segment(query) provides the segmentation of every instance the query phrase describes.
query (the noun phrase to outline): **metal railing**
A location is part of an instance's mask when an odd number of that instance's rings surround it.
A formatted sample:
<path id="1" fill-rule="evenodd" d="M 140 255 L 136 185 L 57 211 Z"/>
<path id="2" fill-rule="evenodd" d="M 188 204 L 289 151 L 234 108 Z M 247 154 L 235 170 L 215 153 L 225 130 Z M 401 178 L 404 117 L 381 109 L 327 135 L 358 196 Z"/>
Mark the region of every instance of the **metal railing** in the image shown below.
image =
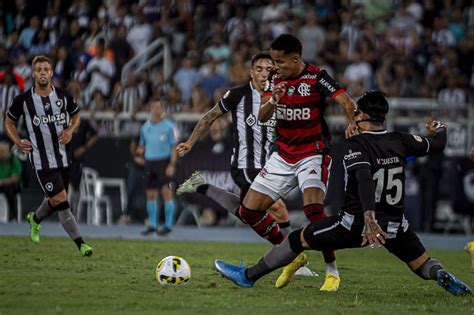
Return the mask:
<path id="1" fill-rule="evenodd" d="M 131 71 L 138 73 L 144 70 L 150 70 L 159 63 L 162 62 L 163 67 L 162 70 L 166 81 L 172 73 L 172 57 L 171 50 L 170 46 L 168 42 L 165 38 L 158 38 L 149 45 L 144 52 L 134 57 L 123 66 L 121 74 L 121 82 L 122 86 L 126 84 L 128 73 Z"/>

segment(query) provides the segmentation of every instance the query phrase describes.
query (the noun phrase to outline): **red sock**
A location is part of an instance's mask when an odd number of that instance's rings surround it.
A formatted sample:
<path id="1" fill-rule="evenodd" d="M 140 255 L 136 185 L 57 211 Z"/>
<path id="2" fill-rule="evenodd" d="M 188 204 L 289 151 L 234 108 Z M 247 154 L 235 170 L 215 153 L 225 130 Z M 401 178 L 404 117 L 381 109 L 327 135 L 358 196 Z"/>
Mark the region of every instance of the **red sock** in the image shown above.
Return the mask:
<path id="1" fill-rule="evenodd" d="M 260 236 L 266 239 L 275 245 L 281 243 L 285 239 L 284 235 L 280 231 L 280 229 L 278 225 L 271 215 L 264 211 L 257 211 L 248 209 L 241 205 L 240 210 L 240 216 L 244 222 L 251 226 L 253 230 L 257 232 Z"/>
<path id="2" fill-rule="evenodd" d="M 323 205 L 318 203 L 313 203 L 315 204 L 311 204 L 304 206 L 304 211 L 306 216 L 310 222 L 314 222 L 318 221 L 327 217 L 327 216 L 324 212 L 324 207 Z M 324 260 L 326 263 L 330 263 L 334 261 L 335 261 L 335 255 L 334 251 L 323 251 Z"/>

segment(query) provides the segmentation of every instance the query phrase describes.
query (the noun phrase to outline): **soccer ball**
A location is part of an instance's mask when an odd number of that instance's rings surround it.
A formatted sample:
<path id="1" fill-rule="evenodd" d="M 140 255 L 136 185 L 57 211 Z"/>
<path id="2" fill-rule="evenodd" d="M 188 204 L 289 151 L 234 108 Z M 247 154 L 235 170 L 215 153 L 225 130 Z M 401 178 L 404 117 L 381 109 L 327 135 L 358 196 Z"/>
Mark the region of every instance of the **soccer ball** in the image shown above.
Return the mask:
<path id="1" fill-rule="evenodd" d="M 162 285 L 176 285 L 181 286 L 185 285 L 190 281 L 191 277 L 191 270 L 189 265 L 183 258 L 176 256 L 167 256 L 160 261 L 156 267 L 155 276 L 158 282 Z"/>

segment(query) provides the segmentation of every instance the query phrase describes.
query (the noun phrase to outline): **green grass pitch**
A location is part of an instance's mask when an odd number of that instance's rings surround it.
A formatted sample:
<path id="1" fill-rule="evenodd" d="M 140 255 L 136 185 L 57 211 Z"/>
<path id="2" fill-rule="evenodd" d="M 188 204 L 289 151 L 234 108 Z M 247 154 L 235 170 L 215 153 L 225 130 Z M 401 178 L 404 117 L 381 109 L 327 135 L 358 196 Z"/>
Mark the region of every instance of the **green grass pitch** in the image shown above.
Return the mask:
<path id="1" fill-rule="evenodd" d="M 274 288 L 274 283 L 279 274 L 278 270 L 259 281 L 253 289 L 243 289 L 220 277 L 214 270 L 213 261 L 218 258 L 237 263 L 242 260 L 248 264 L 253 263 L 270 247 L 266 244 L 237 244 L 210 242 L 142 241 L 108 239 L 90 239 L 96 253 L 90 258 L 81 257 L 74 244 L 66 238 L 43 238 L 38 245 L 33 244 L 25 237 L 0 237 L 0 314 L 156 314 L 171 313 L 194 314 L 420 314 L 430 313 L 449 314 L 474 314 L 474 299 L 470 297 L 453 297 L 439 287 L 432 281 L 423 281 L 409 271 L 405 265 L 382 249 L 367 249 L 345 250 L 337 252 L 338 264 L 342 278 L 341 288 L 335 293 L 325 293 L 318 291 L 323 277 L 297 277 L 288 287 L 279 290 Z M 161 287 L 154 278 L 155 267 L 160 259 L 169 255 L 183 256 L 192 268 L 192 281 L 184 287 Z M 472 287 L 474 280 L 468 255 L 463 251 L 433 250 L 430 254 L 442 261 L 445 267 Z M 321 253 L 309 252 L 310 268 L 320 274 L 323 270 Z"/>

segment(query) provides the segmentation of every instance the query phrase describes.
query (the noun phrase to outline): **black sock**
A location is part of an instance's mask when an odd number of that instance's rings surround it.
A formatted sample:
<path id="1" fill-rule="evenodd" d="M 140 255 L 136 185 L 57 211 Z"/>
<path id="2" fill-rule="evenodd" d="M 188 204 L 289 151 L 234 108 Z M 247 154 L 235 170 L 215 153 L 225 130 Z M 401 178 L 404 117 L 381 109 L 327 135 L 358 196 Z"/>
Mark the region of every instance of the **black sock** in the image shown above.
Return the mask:
<path id="1" fill-rule="evenodd" d="M 36 216 L 36 212 L 33 216 L 33 221 L 38 224 L 42 223 L 41 222 L 41 220 Z"/>
<path id="2" fill-rule="evenodd" d="M 85 243 L 82 238 L 83 237 L 79 237 L 79 238 L 74 239 L 75 244 L 77 245 L 78 249 L 80 249 L 81 245 L 81 244 Z"/>
<path id="3" fill-rule="evenodd" d="M 246 269 L 245 274 L 247 278 L 248 279 L 252 281 L 256 281 L 265 275 L 273 271 L 273 269 L 269 267 L 266 263 L 262 257 L 257 264 L 253 266 Z"/>
<path id="4" fill-rule="evenodd" d="M 196 192 L 201 193 L 199 194 L 203 194 L 205 195 L 209 187 L 209 184 L 205 184 L 198 186 L 196 190 Z"/>

